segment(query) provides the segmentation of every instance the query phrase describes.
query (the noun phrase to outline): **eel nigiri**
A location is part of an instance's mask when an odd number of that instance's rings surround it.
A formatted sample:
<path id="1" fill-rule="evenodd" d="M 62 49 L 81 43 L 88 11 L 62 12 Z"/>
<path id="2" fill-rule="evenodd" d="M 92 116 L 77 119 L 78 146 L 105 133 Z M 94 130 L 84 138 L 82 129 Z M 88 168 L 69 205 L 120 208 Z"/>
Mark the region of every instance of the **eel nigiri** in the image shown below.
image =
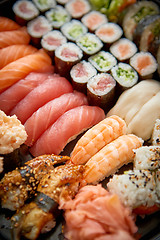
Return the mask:
<path id="1" fill-rule="evenodd" d="M 37 141 L 30 149 L 30 151 L 33 156 L 37 156 L 41 154 L 42 152 L 45 153 L 54 153 L 59 154 L 67 144 L 67 143 L 76 138 L 77 135 L 81 133 L 85 130 L 101 121 L 105 117 L 105 113 L 104 112 L 101 108 L 93 106 L 81 106 L 72 109 L 66 112 L 52 125 L 45 131 Z"/>
<path id="2" fill-rule="evenodd" d="M 0 49 L 0 57 L 1 55 L 0 62 L 0 69 L 4 67 L 8 64 L 18 59 L 28 55 L 32 54 L 38 50 L 34 47 L 30 45 L 20 44 L 16 44 L 18 45 L 13 45 Z"/>
<path id="3" fill-rule="evenodd" d="M 1 92 L 8 87 L 9 87 L 19 80 L 25 77 L 31 72 L 36 72 L 40 71 L 41 72 L 45 72 L 49 71 L 53 68 L 52 65 L 51 58 L 46 54 L 44 50 L 40 50 L 34 53 L 19 59 L 9 64 L 2 69 L 0 71 L 0 92 Z"/>
<path id="4" fill-rule="evenodd" d="M 88 105 L 87 98 L 85 95 L 79 92 L 75 92 L 71 93 L 67 93 L 62 95 L 61 96 L 50 101 L 40 108 L 35 112 L 33 114 L 25 123 L 25 129 L 28 135 L 27 141 L 25 143 L 29 146 L 33 145 L 36 141 L 47 128 L 51 125 L 64 113 L 69 110 L 78 106 L 84 105 Z"/>
<path id="5" fill-rule="evenodd" d="M 49 101 L 50 101 L 60 96 L 65 93 L 72 92 L 73 90 L 72 86 L 69 81 L 65 78 L 52 74 L 52 75 L 48 77 L 48 79 L 41 84 L 35 88 L 24 98 L 16 105 L 10 113 L 10 115 L 11 115 L 15 114 L 22 123 L 23 125 L 25 122 L 32 114 Z"/>
<path id="6" fill-rule="evenodd" d="M 25 45 L 29 44 L 30 40 L 30 36 L 27 31 L 27 28 L 26 27 L 22 27 L 19 29 L 10 31 L 6 31 L 0 32 L 0 48 L 3 48 L 11 45 L 18 44 L 27 44 Z"/>
<path id="7" fill-rule="evenodd" d="M 21 26 L 19 25 L 14 21 L 13 20 L 3 16 L 0 16 L 0 32 L 7 31 L 16 30 L 20 28 Z"/>
<path id="8" fill-rule="evenodd" d="M 91 158 L 89 160 L 86 164 L 86 170 L 84 173 L 84 179 L 85 179 L 87 183 L 92 183 L 94 184 L 113 174 L 121 167 L 125 164 L 129 164 L 128 163 L 133 161 L 134 157 L 134 152 L 133 150 L 137 148 L 142 146 L 143 142 L 143 140 L 135 135 L 131 134 L 127 135 L 123 135 L 119 137 L 104 147 L 96 154 Z"/>
<path id="9" fill-rule="evenodd" d="M 107 118 L 106 118 L 94 126 L 85 133 L 80 139 L 75 146 L 71 154 L 71 161 L 75 164 L 83 164 L 85 163 L 95 154 L 107 144 L 109 143 L 118 137 L 124 134 L 126 134 L 126 125 L 124 120 L 119 117 L 115 115 L 112 116 Z"/>
<path id="10" fill-rule="evenodd" d="M 0 109 L 4 111 L 8 115 L 11 111 L 18 103 L 20 101 L 30 92 L 36 87 L 45 81 L 49 76 L 49 75 L 54 72 L 49 73 L 45 73 L 31 72 L 23 79 L 22 79 L 15 83 L 7 89 L 0 94 Z"/>

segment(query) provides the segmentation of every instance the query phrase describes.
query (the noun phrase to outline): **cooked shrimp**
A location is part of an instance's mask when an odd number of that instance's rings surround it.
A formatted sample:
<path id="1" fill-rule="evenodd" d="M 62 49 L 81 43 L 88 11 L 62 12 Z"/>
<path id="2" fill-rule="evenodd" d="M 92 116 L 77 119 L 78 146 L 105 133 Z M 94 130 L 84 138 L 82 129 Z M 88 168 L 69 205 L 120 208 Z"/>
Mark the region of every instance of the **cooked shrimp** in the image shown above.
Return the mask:
<path id="1" fill-rule="evenodd" d="M 25 201 L 34 194 L 40 181 L 43 176 L 47 174 L 50 169 L 53 169 L 55 164 L 61 163 L 69 160 L 70 158 L 66 156 L 58 156 L 53 154 L 51 155 L 43 155 L 33 159 L 25 163 L 25 166 L 18 169 L 18 168 L 12 171 L 13 172 L 6 173 L 2 180 L 0 182 L 0 194 L 1 204 L 3 208 L 7 208 L 11 210 L 15 210 L 19 208 L 24 205 Z"/>
<path id="2" fill-rule="evenodd" d="M 87 183 L 96 183 L 113 174 L 114 173 L 121 167 L 125 164 L 127 164 L 132 161 L 133 161 L 134 157 L 134 152 L 133 150 L 137 148 L 142 146 L 143 142 L 143 140 L 135 135 L 131 134 L 127 135 L 123 135 L 116 139 L 112 142 L 108 144 L 104 147 L 96 154 L 91 158 L 89 160 L 86 164 L 86 169 L 84 173 L 84 178 Z"/>
<path id="3" fill-rule="evenodd" d="M 108 117 L 103 120 L 93 127 L 86 132 L 77 143 L 74 148 L 71 154 L 71 159 L 72 163 L 77 164 L 83 164 L 85 163 L 94 155 L 107 144 L 109 143 L 118 137 L 126 133 L 126 125 L 124 121 L 119 117 L 115 115 Z"/>

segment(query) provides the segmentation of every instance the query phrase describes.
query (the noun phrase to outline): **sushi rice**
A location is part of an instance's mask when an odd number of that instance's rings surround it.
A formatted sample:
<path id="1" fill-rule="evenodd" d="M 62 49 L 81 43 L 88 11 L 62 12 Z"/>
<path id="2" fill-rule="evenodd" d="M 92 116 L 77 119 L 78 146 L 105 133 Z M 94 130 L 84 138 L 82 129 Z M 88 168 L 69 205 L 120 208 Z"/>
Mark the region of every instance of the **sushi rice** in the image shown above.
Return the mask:
<path id="1" fill-rule="evenodd" d="M 51 8 L 54 8 L 56 5 L 56 1 L 54 0 L 33 0 L 33 1 L 37 7 L 41 12 L 44 12 Z"/>
<path id="2" fill-rule="evenodd" d="M 160 119 L 156 119 L 153 130 L 152 135 L 152 145 L 159 146 L 160 146 Z"/>

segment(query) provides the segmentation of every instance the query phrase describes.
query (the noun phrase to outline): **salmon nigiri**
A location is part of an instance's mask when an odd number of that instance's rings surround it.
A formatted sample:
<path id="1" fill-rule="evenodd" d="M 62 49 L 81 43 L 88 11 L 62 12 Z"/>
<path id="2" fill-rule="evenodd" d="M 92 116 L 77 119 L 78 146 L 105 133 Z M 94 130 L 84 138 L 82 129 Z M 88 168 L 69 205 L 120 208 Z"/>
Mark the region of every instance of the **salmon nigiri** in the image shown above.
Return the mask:
<path id="1" fill-rule="evenodd" d="M 29 44 L 30 40 L 30 36 L 27 31 L 27 28 L 25 27 L 21 27 L 20 29 L 9 31 L 0 32 L 0 48 L 3 48 L 11 45 L 18 44 Z"/>
<path id="2" fill-rule="evenodd" d="M 72 93 L 68 93 L 61 95 L 61 96 L 50 101 L 44 105 L 35 112 L 32 115 L 25 123 L 25 129 L 28 135 L 27 141 L 24 143 L 29 146 L 33 145 L 36 140 L 42 135 L 44 131 L 48 129 L 50 125 L 51 125 L 64 113 L 69 110 L 78 106 L 84 105 L 88 105 L 87 98 L 83 93 L 78 92 L 74 92 Z"/>
<path id="3" fill-rule="evenodd" d="M 7 31 L 16 30 L 20 28 L 20 25 L 19 25 L 14 21 L 6 17 L 2 16 L 0 16 L 0 32 Z"/>
<path id="4" fill-rule="evenodd" d="M 93 106 L 81 106 L 74 108 L 66 112 L 52 125 L 43 133 L 37 141 L 30 149 L 30 151 L 33 156 L 37 156 L 42 154 L 43 153 L 54 153 L 59 154 L 70 141 L 76 138 L 77 135 L 81 133 L 85 130 L 91 127 L 101 121 L 105 117 L 105 113 L 104 112 L 101 108 Z"/>
<path id="5" fill-rule="evenodd" d="M 87 183 L 93 183 L 93 184 L 103 180 L 104 178 L 109 176 L 113 174 L 121 167 L 125 164 L 129 164 L 128 163 L 133 161 L 134 157 L 134 152 L 133 150 L 138 148 L 142 146 L 143 142 L 143 140 L 135 135 L 131 134 L 127 135 L 123 135 L 108 144 L 104 147 L 97 153 L 91 158 L 89 160 L 86 164 L 86 169 L 84 174 L 84 178 Z"/>
<path id="6" fill-rule="evenodd" d="M 71 161 L 75 164 L 83 164 L 85 163 L 104 146 L 123 134 L 126 134 L 126 125 L 123 119 L 115 115 L 110 117 L 106 118 L 94 126 L 85 133 L 79 140 L 75 146 L 71 154 Z"/>
<path id="7" fill-rule="evenodd" d="M 0 71 L 0 92 L 1 92 L 8 87 L 9 87 L 19 80 L 27 76 L 30 72 L 34 72 L 36 71 L 46 72 L 50 71 L 53 68 L 52 65 L 51 59 L 42 49 L 34 53 L 19 59 L 9 64 L 2 69 Z"/>
<path id="8" fill-rule="evenodd" d="M 0 62 L 0 69 L 4 67 L 8 64 L 18 59 L 28 55 L 32 54 L 38 50 L 34 47 L 30 45 L 19 44 L 17 45 L 13 45 L 0 49 L 0 57 L 1 55 Z"/>

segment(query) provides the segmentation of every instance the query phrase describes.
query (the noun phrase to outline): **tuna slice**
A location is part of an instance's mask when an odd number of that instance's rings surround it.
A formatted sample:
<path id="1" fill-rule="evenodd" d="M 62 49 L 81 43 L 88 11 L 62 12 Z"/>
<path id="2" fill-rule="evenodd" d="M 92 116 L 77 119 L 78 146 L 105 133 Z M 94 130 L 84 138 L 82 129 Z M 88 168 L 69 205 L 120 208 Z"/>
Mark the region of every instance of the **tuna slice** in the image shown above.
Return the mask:
<path id="1" fill-rule="evenodd" d="M 25 128 L 28 135 L 27 141 L 25 143 L 29 146 L 33 145 L 34 143 L 49 127 L 51 125 L 63 114 L 67 111 L 78 106 L 84 105 L 88 105 L 87 98 L 84 94 L 77 92 L 73 92 L 75 93 L 67 93 L 47 103 L 36 111 L 33 114 L 26 122 L 25 124 Z"/>
<path id="2" fill-rule="evenodd" d="M 37 156 L 43 154 L 50 153 L 59 154 L 70 141 L 76 138 L 76 136 L 83 132 L 85 130 L 91 127 L 99 122 L 103 119 L 105 118 L 105 114 L 103 110 L 101 108 L 93 106 L 81 106 L 72 109 L 66 112 L 52 125 L 44 132 L 34 145 L 30 149 L 30 151 L 33 156 Z"/>
<path id="3" fill-rule="evenodd" d="M 27 119 L 36 111 L 45 104 L 50 101 L 60 96 L 65 93 L 72 92 L 73 90 L 72 86 L 71 85 L 67 79 L 53 74 L 53 75 L 48 77 L 46 81 L 35 88 L 24 98 L 17 104 L 15 108 L 11 111 L 10 115 L 11 115 L 15 114 L 22 123 L 23 125 Z"/>
<path id="4" fill-rule="evenodd" d="M 0 110 L 4 111 L 7 115 L 11 112 L 11 111 L 18 103 L 20 101 L 30 92 L 36 87 L 40 84 L 44 82 L 50 75 L 49 73 L 38 73 L 32 72 L 34 73 L 31 73 L 25 78 L 21 80 L 20 80 L 14 84 L 6 90 L 0 94 Z"/>

